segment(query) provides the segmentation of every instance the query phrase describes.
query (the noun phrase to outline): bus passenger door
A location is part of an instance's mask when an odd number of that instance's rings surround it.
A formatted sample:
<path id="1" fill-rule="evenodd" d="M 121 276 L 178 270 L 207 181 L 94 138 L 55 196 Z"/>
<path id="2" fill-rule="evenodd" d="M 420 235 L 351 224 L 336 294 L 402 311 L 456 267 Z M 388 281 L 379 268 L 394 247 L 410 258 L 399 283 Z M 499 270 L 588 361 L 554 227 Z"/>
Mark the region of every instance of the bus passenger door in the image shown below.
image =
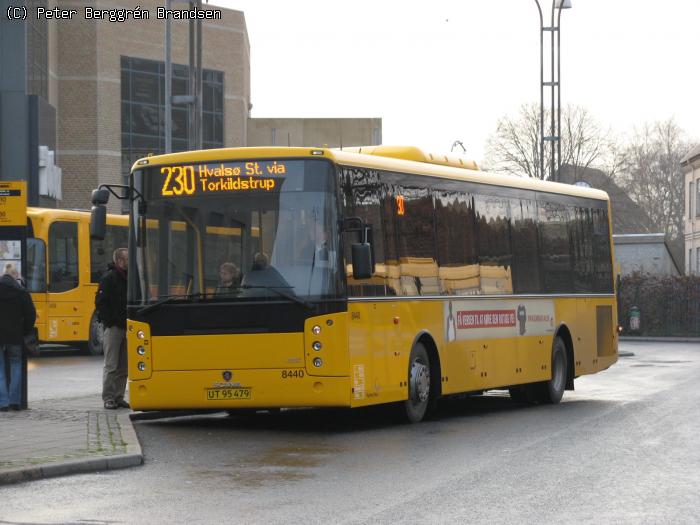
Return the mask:
<path id="1" fill-rule="evenodd" d="M 385 302 L 352 302 L 349 306 L 349 327 L 350 378 L 352 389 L 352 407 L 399 400 L 402 392 L 399 386 L 398 373 L 402 378 L 406 375 L 397 351 L 399 340 L 396 334 L 396 328 L 392 321 L 395 315 L 395 303 Z"/>
<path id="2" fill-rule="evenodd" d="M 82 322 L 84 304 L 80 286 L 80 264 L 79 221 L 62 220 L 53 222 L 49 227 L 48 244 L 48 274 L 46 320 L 46 342 L 62 342 L 84 340 Z M 83 260 L 87 261 L 87 256 L 83 256 Z"/>

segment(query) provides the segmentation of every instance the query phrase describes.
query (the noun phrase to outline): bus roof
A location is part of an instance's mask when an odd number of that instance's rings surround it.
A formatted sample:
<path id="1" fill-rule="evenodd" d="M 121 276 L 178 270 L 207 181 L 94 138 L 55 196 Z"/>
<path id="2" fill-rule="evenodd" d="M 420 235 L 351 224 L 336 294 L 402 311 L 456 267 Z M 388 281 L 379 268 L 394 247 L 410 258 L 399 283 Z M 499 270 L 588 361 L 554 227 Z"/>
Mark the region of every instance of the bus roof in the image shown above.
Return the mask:
<path id="1" fill-rule="evenodd" d="M 28 207 L 27 210 L 27 215 L 30 217 L 53 220 L 60 219 L 79 220 L 90 220 L 90 211 L 84 210 L 77 210 L 50 208 Z M 128 224 L 128 215 L 114 214 L 108 214 L 107 217 L 110 224 Z"/>
<path id="2" fill-rule="evenodd" d="M 132 171 L 148 166 L 209 162 L 220 162 L 251 159 L 298 158 L 326 158 L 338 164 L 454 179 L 476 183 L 554 193 L 608 201 L 608 194 L 601 190 L 566 184 L 481 171 L 475 162 L 452 155 L 426 153 L 419 148 L 411 146 L 367 146 L 338 149 L 303 147 L 271 147 L 250 147 L 211 149 L 167 154 L 142 158 L 133 165 Z"/>

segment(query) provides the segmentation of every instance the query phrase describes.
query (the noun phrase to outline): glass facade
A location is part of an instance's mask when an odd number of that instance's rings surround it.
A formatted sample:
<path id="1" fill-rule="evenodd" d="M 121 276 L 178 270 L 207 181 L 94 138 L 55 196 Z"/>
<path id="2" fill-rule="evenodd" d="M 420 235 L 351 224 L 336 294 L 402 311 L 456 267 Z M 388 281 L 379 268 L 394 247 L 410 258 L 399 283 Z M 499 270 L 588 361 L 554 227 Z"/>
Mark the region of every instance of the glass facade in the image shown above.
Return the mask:
<path id="1" fill-rule="evenodd" d="M 122 138 L 122 175 L 126 177 L 135 161 L 151 153 L 158 154 L 163 153 L 165 149 L 164 113 L 165 105 L 165 66 L 163 62 L 122 56 L 121 61 L 121 106 Z M 222 147 L 224 143 L 223 128 L 223 108 L 224 72 L 204 69 L 202 76 L 202 97 L 203 118 L 202 125 L 203 145 L 205 149 Z M 188 150 L 189 115 L 186 105 L 172 105 L 172 146 L 174 152 Z M 173 64 L 172 91 L 173 96 L 188 95 L 188 66 Z"/>

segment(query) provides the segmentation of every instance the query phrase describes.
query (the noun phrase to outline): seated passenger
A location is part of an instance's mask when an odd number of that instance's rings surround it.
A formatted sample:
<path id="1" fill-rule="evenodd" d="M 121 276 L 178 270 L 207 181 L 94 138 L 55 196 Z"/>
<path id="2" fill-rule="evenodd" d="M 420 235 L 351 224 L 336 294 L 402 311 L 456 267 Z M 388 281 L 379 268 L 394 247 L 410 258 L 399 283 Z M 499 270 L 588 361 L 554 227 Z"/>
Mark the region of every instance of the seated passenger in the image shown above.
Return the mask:
<path id="1" fill-rule="evenodd" d="M 257 252 L 254 256 L 254 260 L 252 268 L 253 271 L 263 270 L 269 266 L 269 257 L 266 253 L 262 252 Z"/>
<path id="2" fill-rule="evenodd" d="M 289 284 L 275 268 L 270 265 L 270 258 L 265 252 L 257 252 L 254 256 L 253 263 L 251 271 L 247 272 L 243 278 L 242 283 L 242 288 L 251 287 L 277 287 L 290 288 Z"/>
<path id="3" fill-rule="evenodd" d="M 233 262 L 225 262 L 221 264 L 219 273 L 220 279 L 220 283 L 215 291 L 215 296 L 227 295 L 229 296 L 238 294 L 240 289 L 240 270 Z"/>

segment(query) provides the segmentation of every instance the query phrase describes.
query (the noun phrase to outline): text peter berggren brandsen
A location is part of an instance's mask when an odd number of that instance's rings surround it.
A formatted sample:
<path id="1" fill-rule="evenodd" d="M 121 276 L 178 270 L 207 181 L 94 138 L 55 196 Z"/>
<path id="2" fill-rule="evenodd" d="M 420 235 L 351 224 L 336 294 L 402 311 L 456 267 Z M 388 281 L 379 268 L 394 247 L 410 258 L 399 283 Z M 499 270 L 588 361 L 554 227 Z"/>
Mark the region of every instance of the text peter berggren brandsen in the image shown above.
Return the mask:
<path id="1" fill-rule="evenodd" d="M 128 8 L 118 8 L 104 9 L 86 6 L 81 9 L 75 9 L 36 7 L 36 19 L 72 20 L 78 18 L 80 11 L 85 20 L 103 20 L 113 22 L 124 22 L 130 20 L 148 20 L 152 18 L 161 20 L 165 19 L 182 20 L 196 19 L 211 20 L 222 20 L 222 13 L 220 9 L 200 9 L 196 8 L 188 9 L 168 9 L 160 6 L 155 8 L 155 17 L 151 16 L 153 9 L 145 9 L 138 6 L 132 9 Z"/>

